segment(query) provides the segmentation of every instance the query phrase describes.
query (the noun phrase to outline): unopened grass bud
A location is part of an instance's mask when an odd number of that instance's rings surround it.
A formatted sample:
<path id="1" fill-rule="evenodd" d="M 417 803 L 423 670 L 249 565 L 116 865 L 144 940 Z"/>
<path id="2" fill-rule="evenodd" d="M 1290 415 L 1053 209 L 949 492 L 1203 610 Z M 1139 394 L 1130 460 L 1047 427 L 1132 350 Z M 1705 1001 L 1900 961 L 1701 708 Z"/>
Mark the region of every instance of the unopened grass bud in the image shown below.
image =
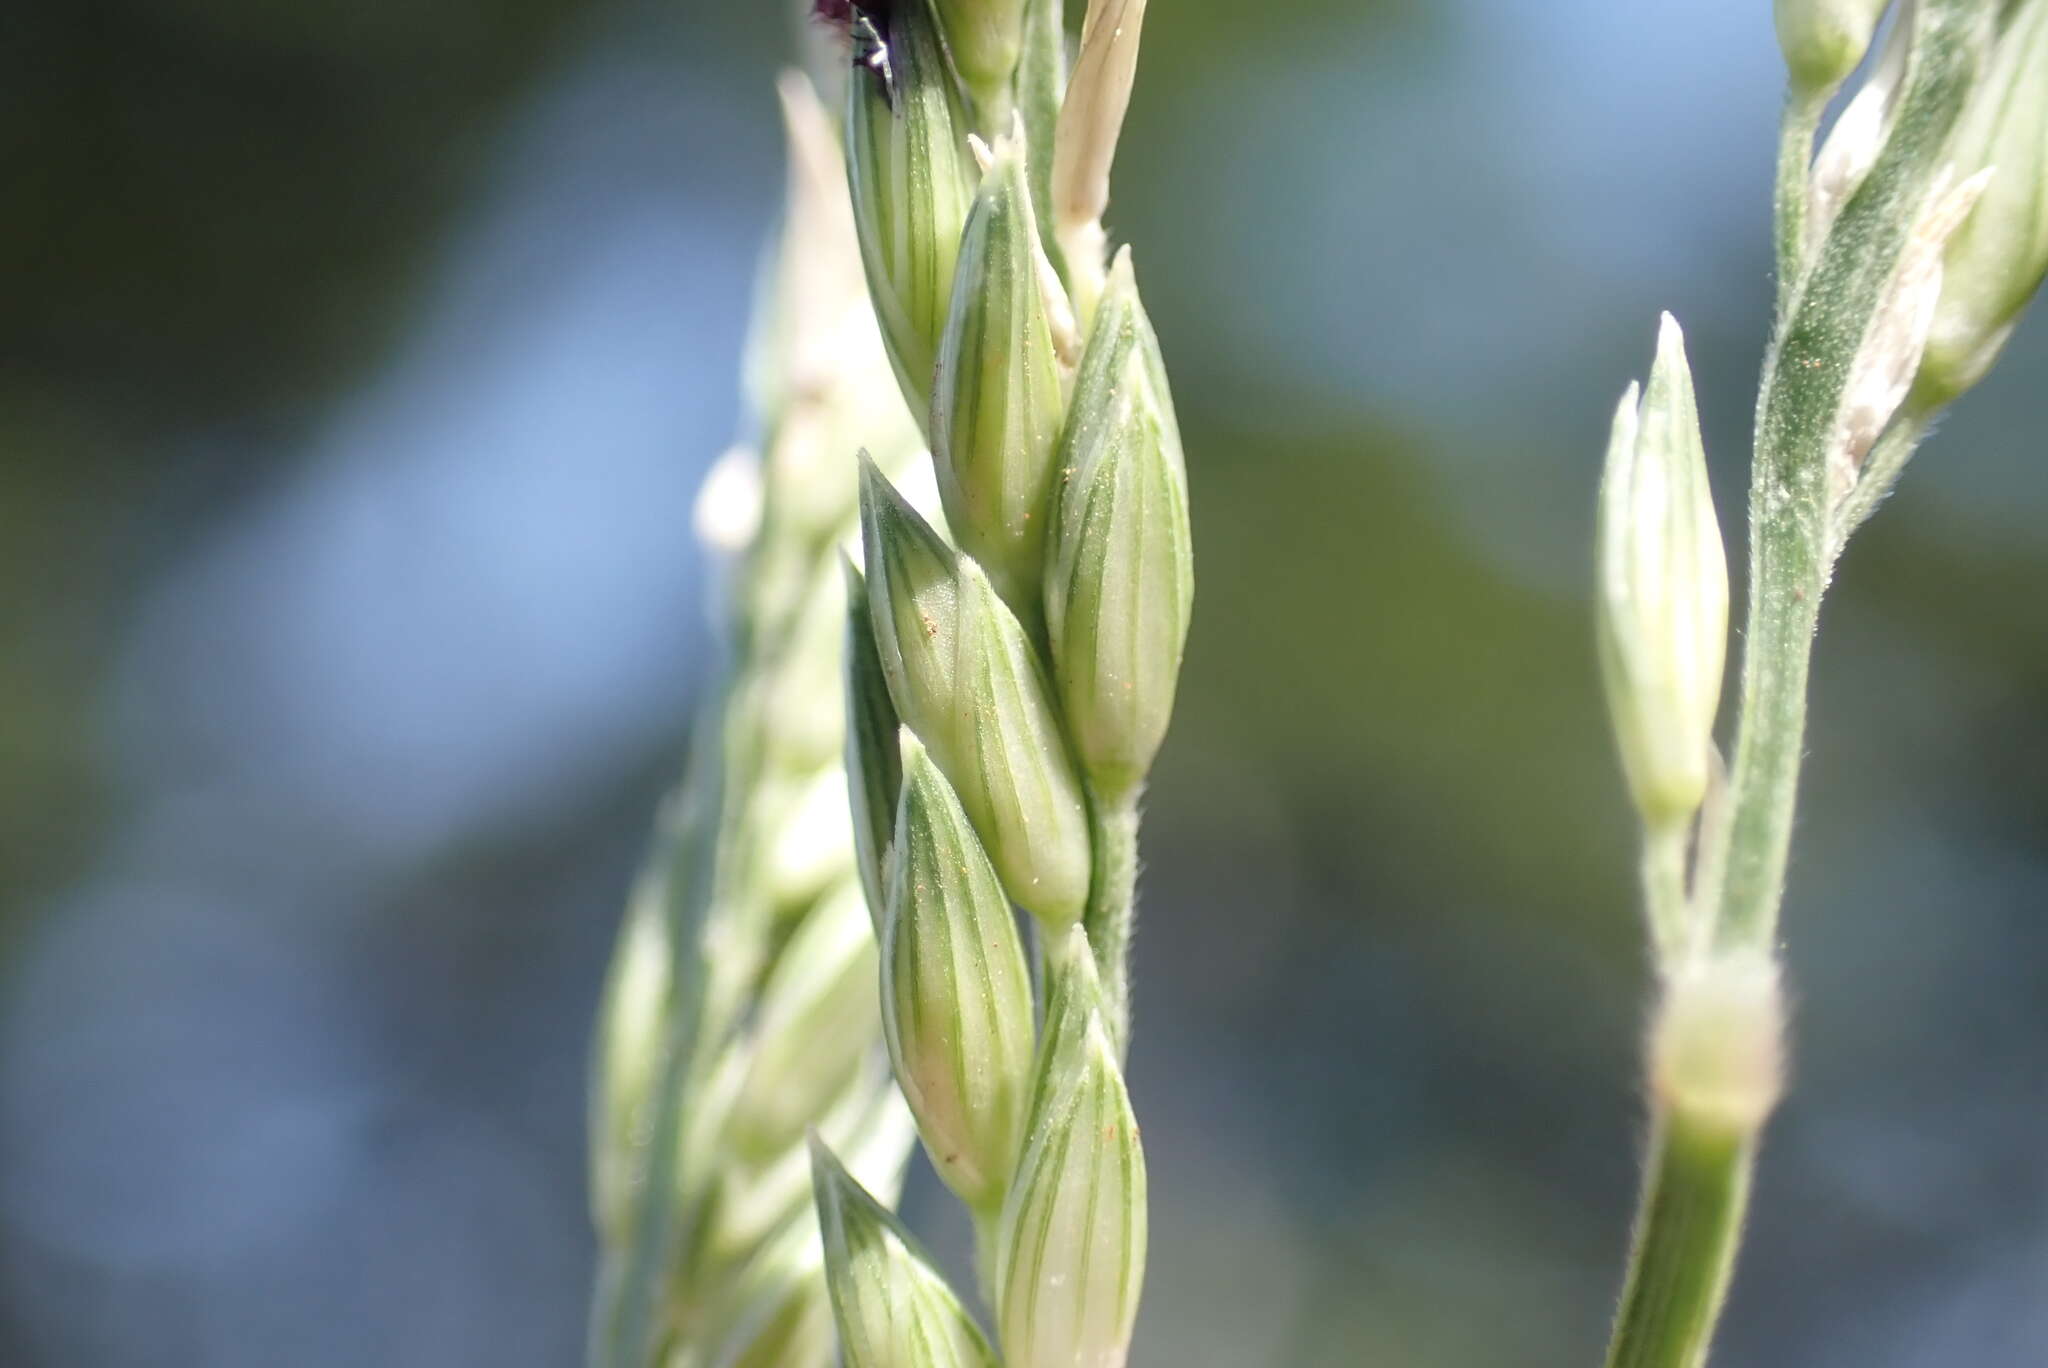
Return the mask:
<path id="1" fill-rule="evenodd" d="M 915 1123 L 884 1060 L 868 1109 L 843 1136 L 822 1125 L 818 1131 L 844 1166 L 866 1190 L 891 1207 L 899 1198 L 910 1150 L 916 1137 Z"/>
<path id="2" fill-rule="evenodd" d="M 665 904 L 666 886 L 661 879 L 644 875 L 632 893 L 621 938 L 609 970 L 603 998 L 595 1060 L 596 1081 L 591 1096 L 591 1190 L 594 1221 L 602 1241 L 621 1247 L 629 1237 L 638 1140 L 645 1132 L 670 1019 L 674 950 Z"/>
<path id="3" fill-rule="evenodd" d="M 879 966 L 872 926 L 857 889 L 850 884 L 830 895 L 805 917 L 779 957 L 763 989 L 753 1033 L 759 1044 L 734 1110 L 731 1141 L 742 1153 L 771 1156 L 788 1148 L 849 1085 L 880 1031 L 879 1006 L 872 989 Z"/>
<path id="4" fill-rule="evenodd" d="M 856 1180 L 882 1201 L 893 1202 L 900 1190 L 902 1172 L 915 1128 L 884 1056 L 877 1050 L 863 1053 L 841 1091 L 810 1119 L 813 1133 L 832 1149 Z M 781 1149 L 750 1162 L 723 1164 L 717 1176 L 719 1187 L 707 1246 L 714 1264 L 728 1264 L 742 1258 L 811 1206 L 810 1163 L 800 1134 Z"/>
<path id="5" fill-rule="evenodd" d="M 1650 1078 L 1653 1093 L 1663 1107 L 1692 1126 L 1736 1137 L 1749 1137 L 1761 1129 L 1781 1095 L 1784 1079 L 1784 1002 L 1778 966 L 1763 950 L 1716 951 L 1681 965 L 1665 982 L 1650 1041 Z"/>
<path id="6" fill-rule="evenodd" d="M 872 462 L 863 457 L 860 514 L 864 571 L 876 654 L 899 715 L 920 732 L 943 712 L 957 686 L 953 645 L 958 629 L 959 555 L 912 506 Z"/>
<path id="7" fill-rule="evenodd" d="M 937 478 L 949 526 L 963 548 L 980 562 L 1007 601 L 1028 620 L 1038 618 L 1055 452 L 1065 405 L 1060 360 L 1056 352 L 1047 287 L 1059 288 L 1044 262 L 1027 183 L 1021 130 L 998 140 L 964 231 L 933 385 L 930 431 Z"/>
<path id="8" fill-rule="evenodd" d="M 1948 243 L 1940 295 L 1917 381 L 1922 400 L 1945 404 L 1975 384 L 1994 364 L 2020 315 L 2048 273 L 2048 0 L 2021 0 L 2004 23 L 1989 70 L 1970 96 L 1951 152 L 1965 174 L 1989 167 L 1992 176 L 1970 214 Z"/>
<path id="9" fill-rule="evenodd" d="M 869 462 L 863 469 L 861 510 L 868 588 L 877 653 L 899 715 L 925 745 L 952 784 L 1011 898 L 1054 927 L 1070 923 L 1081 915 L 1091 878 L 1090 845 L 1081 787 L 1051 700 L 1050 686 L 1024 630 L 975 563 L 948 547 Z"/>
<path id="10" fill-rule="evenodd" d="M 1728 599 L 1725 559 L 1711 498 L 1693 388 L 1678 325 L 1666 314 L 1646 394 L 1631 386 L 1615 416 L 1600 497 L 1598 547 L 1600 658 L 1619 749 L 1636 804 L 1649 825 L 1688 820 L 1702 802 L 1709 782 L 1711 738 L 1725 663 Z"/>
<path id="11" fill-rule="evenodd" d="M 1007 123 L 1013 105 L 1012 84 L 1023 47 L 1025 0 L 935 0 L 935 6 L 954 65 L 973 99 L 980 128 L 993 131 Z"/>
<path id="12" fill-rule="evenodd" d="M 1115 800 L 1141 786 L 1165 733 L 1172 710 L 1193 598 L 1192 553 L 1183 453 L 1156 337 L 1140 303 L 1127 249 L 1112 270 L 1083 361 L 1058 462 L 1061 479 L 1045 593 L 1055 678 L 1082 765 L 1097 788 Z"/>
<path id="13" fill-rule="evenodd" d="M 814 1139 L 811 1146 L 814 1192 L 824 1253 L 825 1274 L 845 1368 L 993 1368 L 995 1361 L 983 1334 L 929 1259 L 897 1219 L 850 1176 L 823 1144 Z"/>
<path id="14" fill-rule="evenodd" d="M 890 1056 L 936 1172 L 971 1207 L 984 1210 L 999 1204 L 1016 1157 L 1031 1079 L 1035 1025 L 1030 979 L 1013 911 L 952 788 L 915 738 L 905 735 L 903 783 L 881 957 L 883 1026 Z"/>
<path id="15" fill-rule="evenodd" d="M 770 1290 L 760 1299 L 743 1307 L 742 1320 L 720 1345 L 710 1364 L 715 1368 L 797 1368 L 801 1365 L 830 1365 L 833 1361 L 834 1340 L 831 1307 L 822 1287 L 820 1269 L 812 1269 L 805 1278 Z"/>
<path id="16" fill-rule="evenodd" d="M 842 573 L 827 561 L 809 568 L 809 582 L 796 605 L 775 670 L 760 690 L 761 728 L 775 767 L 800 773 L 826 766 L 837 759 L 843 746 L 844 703 L 841 697 L 843 667 L 840 623 L 844 610 L 845 585 Z"/>
<path id="17" fill-rule="evenodd" d="M 901 0 L 885 5 L 853 4 L 851 26 L 856 69 L 850 81 L 846 141 L 850 187 L 861 254 L 884 340 L 912 411 L 926 414 L 938 341 L 945 320 L 961 234 L 977 175 L 965 140 L 969 127 L 925 0 Z"/>
<path id="18" fill-rule="evenodd" d="M 886 902 L 888 864 L 901 782 L 899 722 L 877 650 L 865 577 L 850 561 L 842 560 L 847 595 L 845 645 L 845 764 L 856 861 L 867 902 L 878 933 Z"/>
<path id="19" fill-rule="evenodd" d="M 717 1339 L 717 1347 L 705 1361 L 708 1368 L 789 1368 L 830 1363 L 833 1346 L 832 1316 L 822 1277 L 822 1252 L 814 1221 L 791 1221 L 756 1251 L 736 1278 L 726 1299 L 738 1309 Z"/>
<path id="20" fill-rule="evenodd" d="M 836 764 L 821 768 L 792 784 L 787 807 L 782 813 L 767 851 L 767 878 L 763 889 L 778 906 L 800 905 L 815 898 L 842 879 L 856 862 L 847 817 L 848 780 Z"/>
<path id="21" fill-rule="evenodd" d="M 1036 1075 L 1026 1140 L 997 1235 L 996 1294 L 1001 1344 L 1007 1368 L 1123 1368 L 1142 1290 L 1147 1241 L 1146 1172 L 1140 1137 L 1101 1008 L 1100 991 L 1085 934 L 1076 927 L 1051 947 L 1052 992 Z"/>
<path id="22" fill-rule="evenodd" d="M 1856 69 L 1868 51 L 1875 29 L 1890 0 L 1775 0 L 1775 22 L 1779 42 L 1794 86 L 1805 93 L 1816 94 L 1833 91 Z"/>

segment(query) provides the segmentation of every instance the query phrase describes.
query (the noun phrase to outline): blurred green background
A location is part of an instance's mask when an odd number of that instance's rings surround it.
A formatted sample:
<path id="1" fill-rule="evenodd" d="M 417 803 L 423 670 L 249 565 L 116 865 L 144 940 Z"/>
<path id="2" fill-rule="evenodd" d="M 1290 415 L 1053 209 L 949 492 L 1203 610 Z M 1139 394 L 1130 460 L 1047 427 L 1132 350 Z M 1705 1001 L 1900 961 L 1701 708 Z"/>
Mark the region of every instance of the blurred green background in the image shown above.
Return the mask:
<path id="1" fill-rule="evenodd" d="M 5 1365 L 563 1365 L 577 1360 L 591 1251 L 582 1205 L 582 1068 L 589 1018 L 621 898 L 713 648 L 688 506 L 701 470 L 737 430 L 737 358 L 754 264 L 780 189 L 771 74 L 794 46 L 783 7 L 690 0 L 41 0 L 10 13 L 0 54 L 0 1326 Z M 1111 226 L 1136 245 L 1188 436 L 1201 589 L 1181 709 L 1151 797 L 1133 1087 L 1153 1166 L 1153 1259 L 1136 1365 L 1582 1365 L 1596 1362 L 1634 1198 L 1642 954 L 1630 883 L 1632 834 L 1600 708 L 1586 601 L 1592 498 L 1608 413 L 1670 307 L 1689 328 L 1725 524 L 1738 549 L 1749 409 L 1770 299 L 1766 206 L 1779 77 L 1767 6 L 1707 0 L 1178 0 L 1154 6 Z M 1844 563 L 1819 651 L 1811 763 L 1785 927 L 1797 998 L 1795 1090 L 1772 1132 L 1720 1364 L 2021 1368 L 2048 1363 L 2048 477 L 2048 324 L 2035 317 Z M 908 1206 L 944 1248 L 959 1248 L 950 1207 L 920 1173 Z"/>

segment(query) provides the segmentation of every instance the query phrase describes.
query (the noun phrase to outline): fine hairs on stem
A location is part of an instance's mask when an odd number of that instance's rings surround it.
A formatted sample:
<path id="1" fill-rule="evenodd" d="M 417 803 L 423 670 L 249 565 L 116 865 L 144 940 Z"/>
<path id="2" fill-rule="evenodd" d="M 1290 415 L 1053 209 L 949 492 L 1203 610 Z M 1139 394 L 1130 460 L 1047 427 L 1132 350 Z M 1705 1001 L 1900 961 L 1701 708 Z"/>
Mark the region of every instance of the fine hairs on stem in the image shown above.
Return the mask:
<path id="1" fill-rule="evenodd" d="M 1706 1361 L 1736 1261 L 1760 1137 L 1783 1088 L 1785 1007 L 1775 947 L 1805 733 L 1808 668 L 1822 597 L 1848 538 L 1889 491 L 1937 412 L 1985 374 L 2048 267 L 2048 3 L 1915 0 L 1898 5 L 1881 51 L 1817 154 L 1813 146 L 1824 109 L 1865 60 L 1888 6 L 1884 0 L 1778 0 L 1775 17 L 1791 80 L 1781 133 L 1776 200 L 1777 311 L 1759 396 L 1751 488 L 1749 593 L 1732 769 L 1721 784 L 1712 733 L 1727 640 L 1727 577 L 1682 338 L 1667 316 L 1647 390 L 1630 389 L 1616 417 L 1600 499 L 1599 612 L 1602 667 L 1619 748 L 1643 831 L 1645 903 L 1658 989 L 1647 1044 L 1652 1126 L 1633 1246 L 1608 1356 L 1609 1368 L 1697 1368 Z"/>

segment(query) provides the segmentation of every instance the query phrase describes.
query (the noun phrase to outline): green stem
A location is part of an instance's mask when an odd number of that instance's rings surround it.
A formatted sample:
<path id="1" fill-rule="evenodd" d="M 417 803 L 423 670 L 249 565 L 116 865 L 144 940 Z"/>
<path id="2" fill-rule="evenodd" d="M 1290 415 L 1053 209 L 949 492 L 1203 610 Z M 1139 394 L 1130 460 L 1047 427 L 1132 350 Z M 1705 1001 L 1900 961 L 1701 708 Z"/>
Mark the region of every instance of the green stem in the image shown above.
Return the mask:
<path id="1" fill-rule="evenodd" d="M 1776 332 L 1760 397 L 1751 492 L 1751 571 L 1740 728 L 1731 783 L 1732 816 L 1723 849 L 1703 852 L 1725 876 L 1715 928 L 1720 944 L 1768 947 L 1775 935 L 1800 767 L 1812 640 L 1830 558 L 1828 464 L 1850 374 L 1881 309 L 1976 69 L 1984 32 L 1981 9 L 1969 0 L 1927 0 L 1915 9 L 1915 53 L 1885 146 L 1805 270 Z"/>
<path id="2" fill-rule="evenodd" d="M 1912 226 L 1974 75 L 1987 29 L 1981 7 L 1972 0 L 1922 0 L 1912 13 L 1914 53 L 1886 142 L 1875 163 L 1810 259 L 1804 249 L 1808 135 L 1798 100 L 1788 110 L 1780 153 L 1777 241 L 1780 258 L 1798 267 L 1781 275 L 1779 312 L 1759 401 L 1750 504 L 1751 569 L 1739 725 L 1725 828 L 1710 822 L 1697 857 L 1696 886 L 1719 894 L 1699 911 L 1719 948 L 1771 950 L 1775 939 L 1800 773 L 1813 638 L 1832 553 L 1828 461 L 1852 369 L 1885 301 Z M 1736 1253 L 1754 1160 L 1755 1133 L 1733 1134 L 1660 1111 L 1609 1368 L 1696 1368 L 1704 1362 Z"/>
<path id="3" fill-rule="evenodd" d="M 985 1306 L 993 1309 L 998 1306 L 998 1291 L 996 1285 L 996 1270 L 999 1257 L 998 1238 L 1000 1233 L 1001 1201 L 985 1207 L 970 1206 L 969 1211 L 974 1239 L 974 1258 L 978 1287 Z"/>
<path id="4" fill-rule="evenodd" d="M 1137 864 L 1138 803 L 1135 793 L 1119 800 L 1090 793 L 1091 831 L 1094 864 L 1089 897 L 1083 923 L 1097 962 L 1107 1012 L 1120 1056 L 1127 1050 L 1129 1033 L 1129 948 L 1134 919 Z"/>
<path id="5" fill-rule="evenodd" d="M 1751 575 L 1743 674 L 1741 722 L 1731 781 L 1731 817 L 1721 848 L 1707 853 L 1723 895 L 1715 926 L 1721 940 L 1771 934 L 1786 865 L 1802 747 L 1811 644 L 1826 574 L 1822 546 L 1825 444 L 1832 430 L 1833 404 L 1815 404 L 1797 425 L 1760 421 L 1751 490 Z M 1805 237 L 1813 137 L 1825 100 L 1795 90 L 1782 115 L 1774 210 L 1778 267 L 1777 334 L 1760 410 L 1769 419 L 1794 321 L 1795 297 L 1807 268 Z"/>
<path id="6" fill-rule="evenodd" d="M 1789 852 L 1803 750 L 1811 651 L 1825 575 L 1816 519 L 1803 500 L 1778 487 L 1761 471 L 1752 505 L 1752 582 L 1744 663 L 1741 722 L 1731 780 L 1731 814 L 1721 866 L 1722 897 L 1713 932 L 1721 945 L 1769 946 L 1775 932 Z"/>
<path id="7" fill-rule="evenodd" d="M 1704 1363 L 1733 1268 L 1754 1166 L 1754 1140 L 1698 1124 L 1680 1115 L 1660 1116 L 1655 1128 L 1630 1269 L 1606 1362 L 1608 1368 L 1696 1368 Z"/>
<path id="8" fill-rule="evenodd" d="M 1686 864 L 1689 823 L 1682 821 L 1661 821 L 1645 827 L 1641 871 L 1646 909 L 1659 964 L 1670 967 L 1693 945 L 1692 918 L 1687 890 Z"/>
<path id="9" fill-rule="evenodd" d="M 1751 568 L 1739 728 L 1725 831 L 1699 852 L 1702 882 L 1721 891 L 1717 907 L 1699 909 L 1716 942 L 1768 946 L 1773 935 L 1789 850 L 1802 750 L 1812 641 L 1825 580 L 1826 524 L 1825 456 L 1840 390 L 1805 396 L 1809 355 L 1856 345 L 1816 318 L 1812 289 L 1806 298 L 1785 303 L 1764 388 L 1751 490 Z M 1656 1127 L 1629 1268 L 1607 1368 L 1695 1368 L 1704 1362 L 1737 1249 L 1754 1159 L 1753 1140 L 1736 1140 L 1660 1114 Z M 1650 885 L 1651 850 L 1645 853 L 1653 925 L 1665 941 L 1658 899 L 1670 895 Z"/>
<path id="10" fill-rule="evenodd" d="M 1827 103 L 1826 92 L 1807 92 L 1794 88 L 1781 115 L 1774 203 L 1777 278 L 1777 317 L 1781 324 L 1790 314 L 1792 297 L 1804 272 L 1806 261 L 1806 234 L 1814 140 Z"/>
<path id="11" fill-rule="evenodd" d="M 1700 851 L 1701 883 L 1721 890 L 1717 907 L 1699 908 L 1700 930 L 1724 945 L 1770 946 L 1788 857 L 1802 751 L 1812 642 L 1825 575 L 1825 482 L 1821 464 L 1828 427 L 1762 424 L 1751 498 L 1752 562 L 1740 723 L 1726 830 Z M 1679 1118 L 1658 1118 L 1630 1267 L 1608 1360 L 1609 1368 L 1695 1368 L 1704 1362 L 1737 1248 L 1754 1158 L 1754 1142 L 1705 1132 Z M 1653 926 L 1660 895 L 1652 891 Z"/>

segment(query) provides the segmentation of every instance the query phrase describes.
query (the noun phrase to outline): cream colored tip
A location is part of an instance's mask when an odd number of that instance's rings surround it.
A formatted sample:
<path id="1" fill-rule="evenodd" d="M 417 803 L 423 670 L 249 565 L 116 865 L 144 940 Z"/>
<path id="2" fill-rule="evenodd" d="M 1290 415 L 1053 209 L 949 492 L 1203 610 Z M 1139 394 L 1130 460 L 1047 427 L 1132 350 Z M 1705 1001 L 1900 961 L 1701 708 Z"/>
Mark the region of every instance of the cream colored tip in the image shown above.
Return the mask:
<path id="1" fill-rule="evenodd" d="M 1659 325 L 1658 348 L 1660 353 L 1671 351 L 1682 351 L 1684 344 L 1684 335 L 1678 322 L 1670 312 L 1666 311 L 1660 314 Z"/>
<path id="2" fill-rule="evenodd" d="M 1068 90 L 1056 123 L 1052 167 L 1052 197 L 1056 230 L 1064 238 L 1074 226 L 1098 221 L 1108 203 L 1110 173 L 1134 82 L 1146 0 L 1090 0 Z"/>

